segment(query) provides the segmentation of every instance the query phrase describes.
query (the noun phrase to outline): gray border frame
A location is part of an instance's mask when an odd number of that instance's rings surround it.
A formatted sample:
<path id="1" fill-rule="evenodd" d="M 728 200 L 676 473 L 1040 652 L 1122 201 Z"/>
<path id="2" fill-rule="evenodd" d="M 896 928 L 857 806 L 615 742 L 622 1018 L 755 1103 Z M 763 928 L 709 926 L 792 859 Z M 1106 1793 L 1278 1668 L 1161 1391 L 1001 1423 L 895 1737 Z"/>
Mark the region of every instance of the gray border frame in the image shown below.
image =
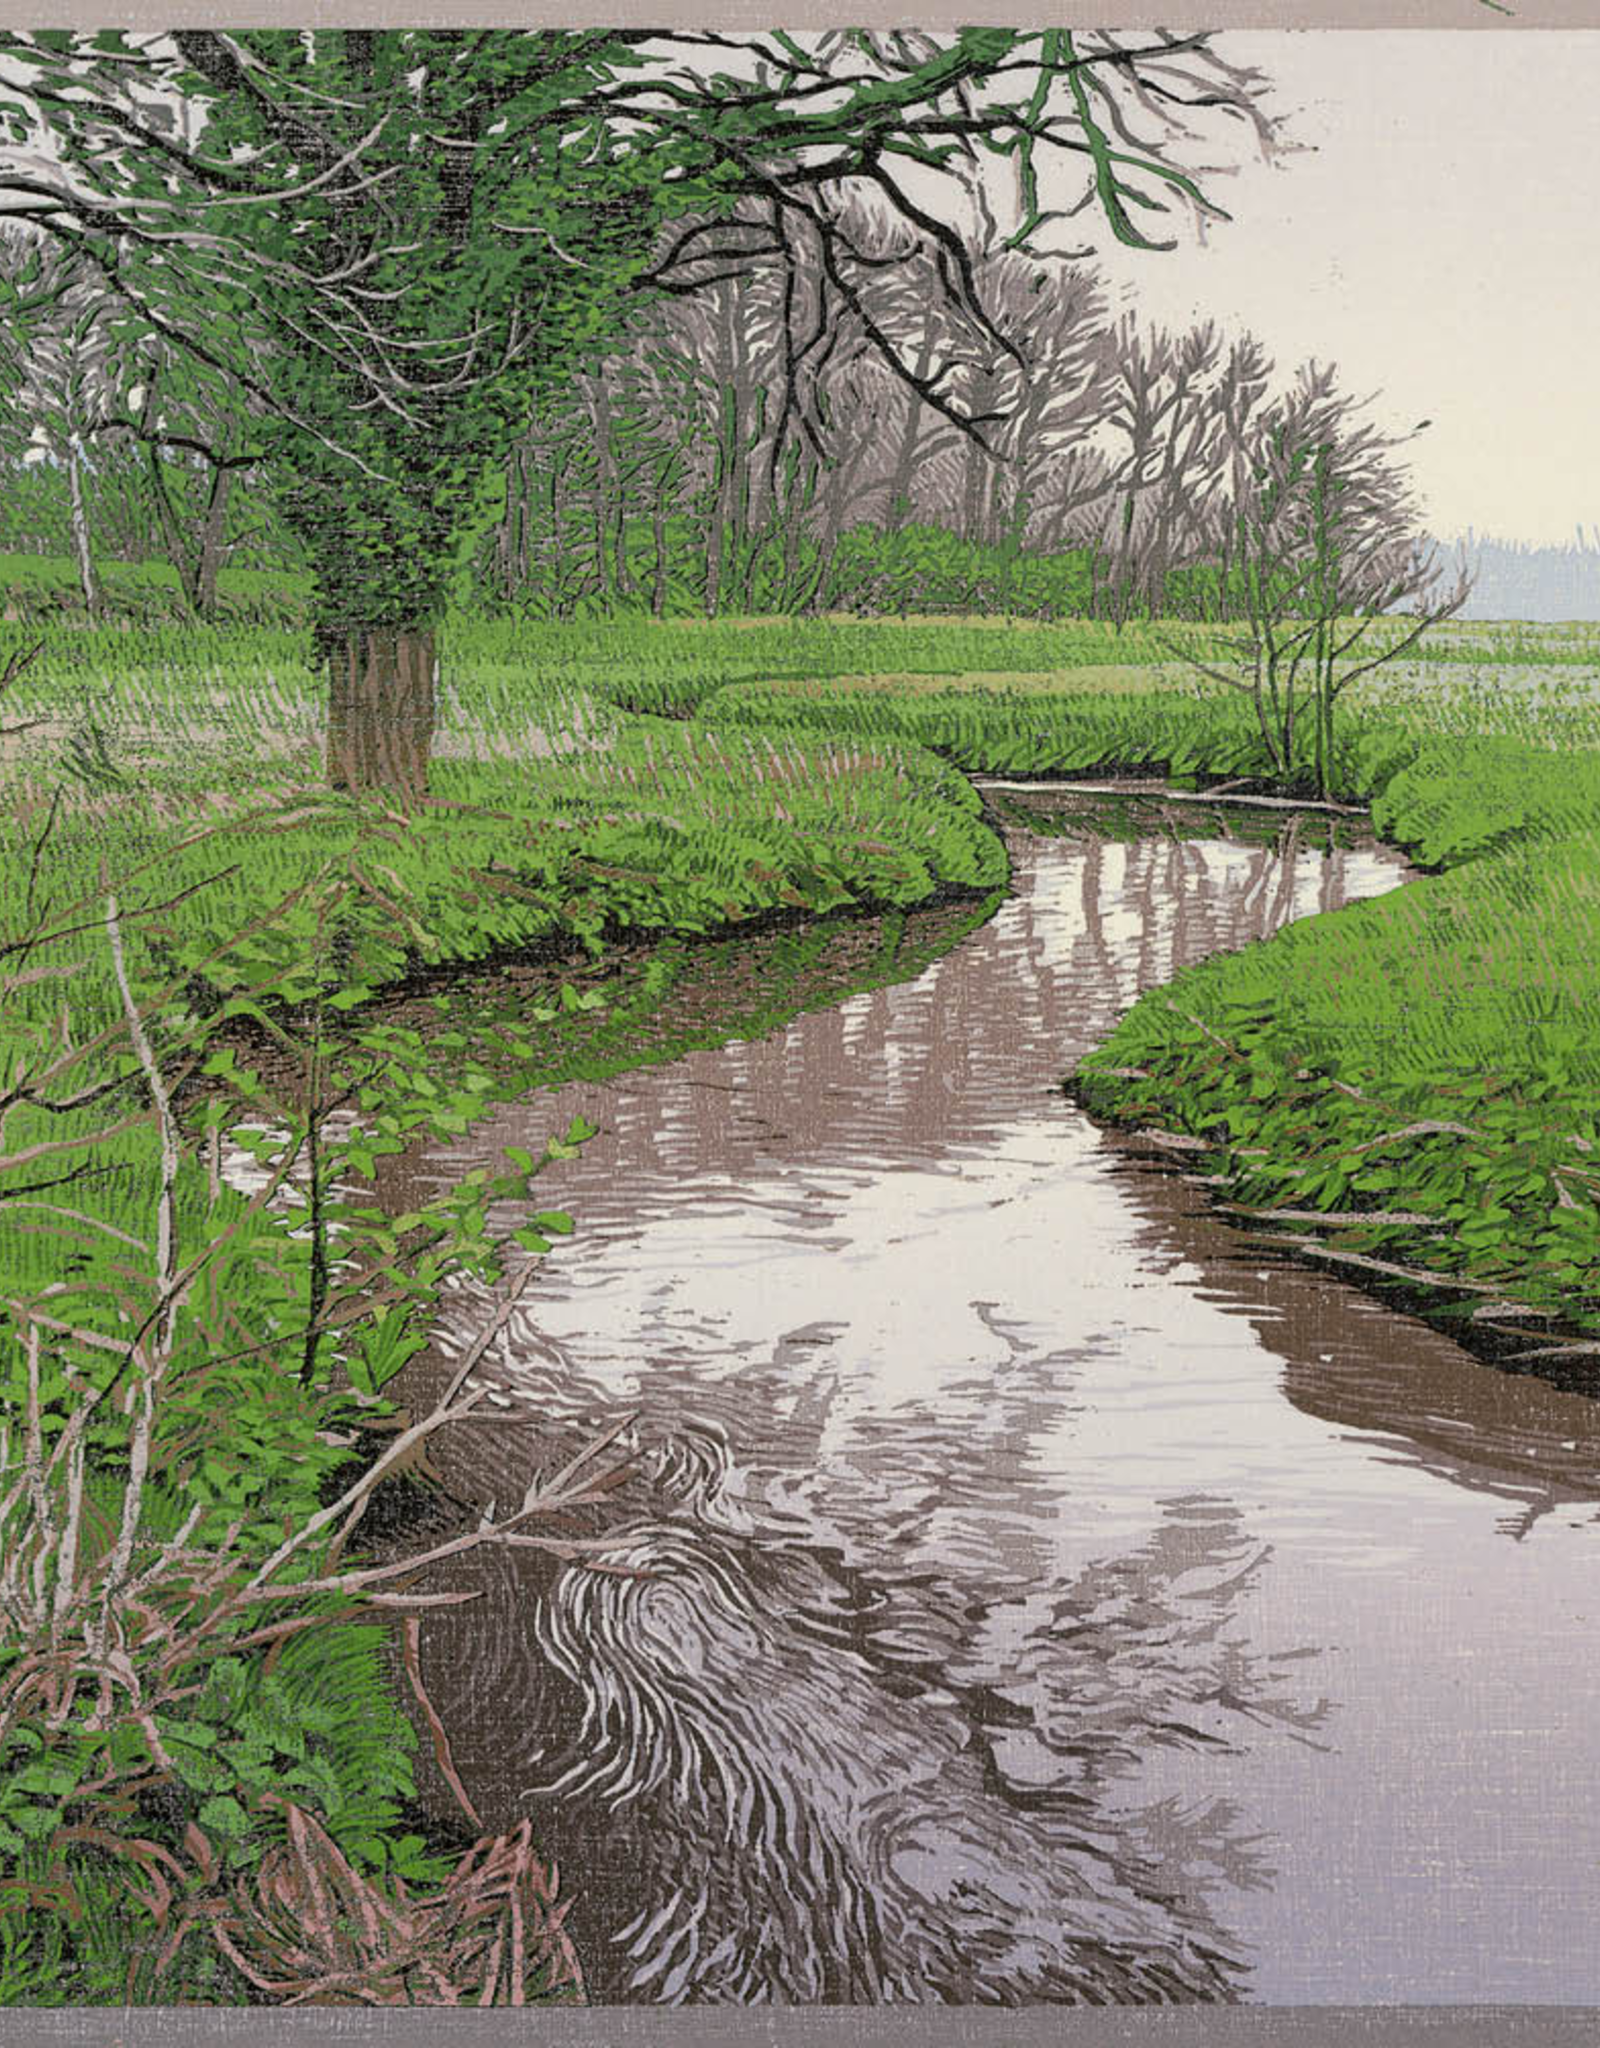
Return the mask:
<path id="1" fill-rule="evenodd" d="M 438 2009 L 309 2012 L 189 2008 L 18 2010 L 0 2016 L 0 2045 L 16 2048 L 305 2048 L 373 2043 L 382 2048 L 696 2048 L 873 2048 L 1207 2048 L 1581 2048 L 1591 2048 L 1600 2036 L 1600 2009 L 1482 2006 L 1379 2007 L 1036 2008 L 1009 2012 L 972 2008 L 697 2009 L 677 2012 L 612 2006 L 572 2012 L 448 2012 Z"/>
<path id="2" fill-rule="evenodd" d="M 287 2048 L 372 2043 L 381 2048 L 766 2048 L 1118 2048 L 1600 2048 L 1600 2008 L 1486 2005 L 1032 2009 L 1002 2012 L 977 2008 L 700 2008 L 690 2012 L 610 2006 L 578 2010 L 463 2012 L 429 2008 L 328 2012 L 155 2007 L 0 2010 L 0 2048 Z M 210 1 L 209 5 L 116 0 L 95 7 L 76 0 L 0 0 L 0 22 L 19 27 L 302 26 L 565 26 L 586 15 L 626 25 L 760 27 L 781 16 L 790 26 L 1003 24 L 1046 16 L 1062 25 L 1145 27 L 1155 13 L 1166 26 L 1314 31 L 1447 30 L 1460 33 L 1600 30 L 1600 7 L 1591 0 L 1515 0 L 1509 15 L 1483 0 L 1208 0 L 1160 0 L 1096 0 L 1096 4 L 1028 9 L 1007 0 L 924 0 L 911 10 L 890 0 L 803 0 L 792 12 L 751 0 L 470 0 L 458 7 L 399 0 Z"/>

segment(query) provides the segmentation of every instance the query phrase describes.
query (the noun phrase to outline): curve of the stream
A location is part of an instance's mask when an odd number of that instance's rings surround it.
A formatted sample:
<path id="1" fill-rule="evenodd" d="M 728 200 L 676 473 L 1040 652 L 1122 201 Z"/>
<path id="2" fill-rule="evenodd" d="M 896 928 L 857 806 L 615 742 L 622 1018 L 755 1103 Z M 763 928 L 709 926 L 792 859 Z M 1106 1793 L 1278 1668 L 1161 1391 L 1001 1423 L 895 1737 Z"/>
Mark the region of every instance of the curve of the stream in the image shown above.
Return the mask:
<path id="1" fill-rule="evenodd" d="M 1063 1097 L 1059 1078 L 1137 996 L 1187 963 L 1401 879 L 1381 850 L 1316 848 L 1292 829 L 1277 842 L 1013 835 L 1014 892 L 995 918 L 914 980 L 808 1014 L 770 1037 L 515 1104 L 417 1171 L 424 1179 L 554 1131 L 580 1110 L 603 1134 L 539 1188 L 580 1220 L 488 1361 L 499 1422 L 457 1431 L 439 1458 L 451 1486 L 502 1504 L 598 1428 L 635 1414 L 641 1473 L 601 1518 L 610 1571 L 518 1550 L 472 1566 L 481 1600 L 428 1622 L 424 1668 L 462 1774 L 488 1826 L 529 1815 L 559 1858 L 596 2000 L 1160 2000 L 1600 2002 L 1599 1407 L 1530 1379 L 1508 1377 L 1340 1282 L 1264 1260 L 1179 1179 L 1142 1166 Z M 469 1343 L 482 1303 L 456 1297 L 445 1351 Z"/>

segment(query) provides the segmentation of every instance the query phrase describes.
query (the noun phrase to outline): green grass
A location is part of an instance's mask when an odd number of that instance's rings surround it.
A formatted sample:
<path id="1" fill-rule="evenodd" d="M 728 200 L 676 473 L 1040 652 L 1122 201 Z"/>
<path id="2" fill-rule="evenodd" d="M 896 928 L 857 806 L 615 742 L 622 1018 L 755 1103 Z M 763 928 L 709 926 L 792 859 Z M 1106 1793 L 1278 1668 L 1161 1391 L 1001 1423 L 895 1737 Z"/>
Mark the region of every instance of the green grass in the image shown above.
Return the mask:
<path id="1" fill-rule="evenodd" d="M 144 973 L 203 971 L 218 987 L 289 974 L 318 960 L 337 979 L 376 984 L 421 963 L 474 960 L 514 947 L 588 947 L 629 932 L 701 933 L 777 911 L 817 913 L 860 906 L 908 906 L 950 889 L 989 890 L 1004 881 L 1004 858 L 968 785 L 930 753 L 843 739 L 713 731 L 621 714 L 562 689 L 523 701 L 521 725 L 498 720 L 481 736 L 465 720 L 445 733 L 428 803 L 409 819 L 317 787 L 314 740 L 284 724 L 277 756 L 238 731 L 190 726 L 160 746 L 107 720 L 99 752 L 73 780 L 60 764 L 74 753 L 71 731 L 11 764 L 0 826 L 0 871 L 14 904 L 45 900 L 75 920 L 101 889 L 99 878 L 146 870 L 124 893 L 131 913 L 189 892 L 181 905 L 141 924 Z M 241 945 L 229 940 L 291 894 L 296 899 Z M 103 976 L 78 977 L 79 1003 Z M 264 713 L 270 701 L 266 687 L 248 696 Z"/>
<path id="2" fill-rule="evenodd" d="M 410 818 L 327 791 L 320 783 L 321 687 L 295 634 L 261 629 L 72 630 L 59 626 L 5 699 L 5 723 L 21 726 L 0 756 L 0 968 L 25 967 L 0 1017 L 0 1065 L 53 1024 L 64 998 L 75 1043 L 116 1027 L 120 1006 L 102 925 L 108 885 L 117 890 L 134 984 L 177 1016 L 188 1004 L 380 987 L 424 966 L 469 965 L 510 951 L 597 957 L 616 939 L 697 936 L 780 917 L 911 907 L 952 893 L 978 897 L 1004 884 L 1005 856 L 967 782 L 931 752 L 852 737 L 716 730 L 628 712 L 575 676 L 570 634 L 554 628 L 548 660 L 519 633 L 462 631 L 451 654 L 430 801 Z M 105 1151 L 107 1221 L 128 1229 L 142 1197 L 129 1180 L 141 1137 Z M 65 1136 L 81 1122 L 19 1104 L 9 1111 L 10 1149 Z M 40 918 L 66 936 L 16 950 Z"/>
<path id="3" fill-rule="evenodd" d="M 685 716 L 731 684 L 805 688 L 847 677 L 960 678 L 968 687 L 1011 676 L 1047 683 L 1062 670 L 1102 665 L 1137 671 L 1171 657 L 1138 626 L 1120 635 L 1109 625 L 1082 622 L 1061 626 L 1015 625 L 995 619 L 858 620 L 836 618 L 651 622 L 634 619 L 563 625 L 498 623 L 454 628 L 451 641 L 465 666 L 484 673 L 498 667 L 590 688 L 628 710 Z"/>
<path id="4" fill-rule="evenodd" d="M 911 973 L 987 913 L 1005 856 L 962 769 L 1038 776 L 1138 768 L 1197 782 L 1265 775 L 1262 743 L 1239 696 L 1196 683 L 1160 630 L 957 621 L 450 626 L 431 799 L 408 817 L 321 788 L 322 687 L 302 636 L 279 625 L 74 627 L 62 619 L 4 627 L 0 653 L 45 643 L 2 700 L 0 754 L 0 1125 L 9 1154 L 0 1263 L 6 1293 L 73 1315 L 116 1349 L 152 1245 L 159 1149 L 121 1018 L 104 914 L 115 889 L 130 969 L 155 1043 L 209 1058 L 218 1100 L 186 1096 L 183 1115 L 272 1120 L 290 1113 L 252 1047 L 351 1065 L 374 1155 L 421 1129 L 448 1138 L 505 1096 L 770 1029 L 805 1006 Z M 1436 870 L 1392 896 L 1298 924 L 1145 996 L 1071 1082 L 1097 1115 L 1190 1133 L 1220 1192 L 1251 1210 L 1321 1217 L 1320 1247 L 1434 1279 L 1417 1297 L 1442 1313 L 1507 1298 L 1600 1333 L 1600 629 L 1440 628 L 1405 665 L 1353 693 L 1335 767 L 1341 792 L 1371 800 L 1378 828 Z M 224 1255 L 180 1310 L 201 1333 L 174 1376 L 163 1513 L 195 1503 L 210 1519 L 308 1510 L 349 1447 L 293 1343 L 308 1300 L 310 1204 L 251 1222 L 243 1196 L 209 1183 L 195 1127 L 172 1214 L 177 1243 Z M 408 1729 L 372 1670 L 350 1666 L 340 1694 L 361 1725 L 323 1727 L 310 1798 L 350 1851 L 380 1872 L 428 1857 L 421 1837 L 402 1835 Z M 115 1997 L 140 1911 L 92 1859 L 73 1875 L 108 1931 L 97 1943 L 29 1907 L 24 1948 L 0 1940 L 0 2002 Z M 206 1723 L 182 1786 L 241 1869 L 261 1846 L 240 1805 L 289 1768 L 246 1724 L 259 1673 L 233 1699 L 195 1700 L 165 1739 Z M 75 1723 L 54 1736 L 48 1780 L 21 1754 L 0 1753 L 0 1831 L 41 1842 L 66 1811 Z M 398 998 L 375 993 L 423 964 L 469 970 L 519 952 L 537 964 Z M 71 1058 L 66 1108 L 31 1099 L 18 1062 Z M 477 1258 L 490 1200 L 464 1187 L 456 1226 L 463 1257 Z M 446 1269 L 422 1256 L 407 1281 L 424 1321 Z M 199 1998 L 239 1995 L 200 1960 L 185 1983 Z M 43 1398 L 65 1413 L 75 1392 L 51 1362 Z M 6 1403 L 15 1418 L 34 1400 L 12 1358 Z M 318 1730 L 303 1704 L 288 1717 L 291 1744 Z M 387 1335 L 361 1335 L 374 1387 Z M 115 1420 L 96 1454 L 119 1470 Z M 422 1214 L 377 1227 L 432 1233 Z"/>
<path id="5" fill-rule="evenodd" d="M 371 987 L 424 962 L 471 962 L 508 948 L 588 948 L 631 934 L 705 934 L 777 912 L 814 915 L 995 887 L 1003 857 L 958 769 L 1019 776 L 1149 771 L 1191 783 L 1264 777 L 1269 766 L 1244 699 L 1198 680 L 1172 653 L 1176 629 L 972 620 L 458 623 L 449 626 L 433 803 L 408 823 L 318 790 L 322 684 L 297 633 L 267 628 L 44 630 L 45 650 L 7 696 L 6 719 L 45 722 L 8 746 L 0 867 L 15 905 L 52 802 L 47 886 L 59 902 L 93 898 L 99 872 L 153 861 L 134 906 L 195 890 L 175 911 L 138 924 L 137 963 L 151 983 L 195 970 L 242 991 L 320 960 L 324 975 Z M 1268 1199 L 1261 1149 L 1292 1162 L 1277 1201 L 1427 1211 L 1452 1142 L 1473 1165 L 1464 1186 L 1494 1179 L 1467 1143 L 1436 1134 L 1352 1175 L 1307 1159 L 1375 1135 L 1350 1084 L 1408 1122 L 1446 1120 L 1467 1075 L 1486 1073 L 1548 1126 L 1547 1185 L 1496 1222 L 1511 1265 L 1554 1274 L 1538 1231 L 1573 1236 L 1567 1128 L 1583 1134 L 1595 1096 L 1593 1007 L 1600 981 L 1585 892 L 1600 834 L 1600 626 L 1449 625 L 1352 693 L 1340 724 L 1339 793 L 1371 802 L 1378 830 L 1441 874 L 1388 903 L 1320 920 L 1184 978 L 1184 1018 L 1152 994 L 1076 1079 L 1095 1108 L 1217 1138 L 1217 1168 L 1242 1197 Z M 295 888 L 299 901 L 241 950 L 228 935 Z M 91 1017 L 111 1001 L 103 975 L 84 969 L 73 995 Z M 1463 1255 L 1421 1231 L 1404 1240 L 1409 1264 Z M 1319 1076 L 1315 1131 L 1301 1085 L 1262 1086 L 1307 1065 Z M 1259 1010 L 1236 1060 L 1205 1036 L 1237 1037 L 1241 1003 Z M 223 826 L 202 848 L 174 849 L 202 818 Z M 57 999 L 44 982 L 23 1007 Z"/>
<path id="6" fill-rule="evenodd" d="M 84 604 L 76 563 L 64 556 L 0 553 L 0 610 L 7 618 L 38 625 L 64 619 L 83 620 Z M 95 564 L 104 607 L 120 626 L 150 626 L 188 619 L 177 571 L 168 562 L 101 562 Z M 224 567 L 218 575 L 217 610 L 220 623 L 292 625 L 304 619 L 309 595 L 309 579 L 288 571 Z"/>
<path id="7" fill-rule="evenodd" d="M 1600 626 L 1448 626 L 1435 629 L 1409 657 L 1355 685 L 1340 712 L 1336 793 L 1371 805 L 1375 828 L 1432 872 L 1394 896 L 1295 925 L 1274 940 L 1202 965 L 1142 999 L 1070 1083 L 1098 1115 L 1200 1137 L 1220 1193 L 1251 1209 L 1325 1214 L 1338 1251 L 1421 1274 L 1406 1298 L 1445 1317 L 1508 1297 L 1585 1334 L 1600 1328 Z M 851 734 L 873 745 L 926 747 L 970 772 L 1037 777 L 1152 772 L 1186 784 L 1267 779 L 1271 767 L 1244 698 L 1197 682 L 1152 629 L 1142 650 L 1164 658 L 1108 663 L 1099 629 L 1075 637 L 1072 661 L 1042 675 L 1004 639 L 984 674 L 958 677 L 953 663 L 899 663 L 846 679 L 740 680 L 701 700 L 698 719 L 712 729 Z"/>
<path id="8" fill-rule="evenodd" d="M 1531 1304 L 1587 1332 L 1600 1330 L 1600 828 L 1591 827 L 1476 854 L 1391 896 L 1293 926 L 1269 942 L 1197 967 L 1140 1001 L 1103 1046 L 1078 1066 L 1073 1090 L 1097 1114 L 1200 1136 L 1210 1149 L 1206 1165 L 1235 1200 L 1258 1208 L 1324 1211 L 1341 1218 L 1340 1247 L 1464 1283 L 1465 1308 L 1492 1294 Z"/>

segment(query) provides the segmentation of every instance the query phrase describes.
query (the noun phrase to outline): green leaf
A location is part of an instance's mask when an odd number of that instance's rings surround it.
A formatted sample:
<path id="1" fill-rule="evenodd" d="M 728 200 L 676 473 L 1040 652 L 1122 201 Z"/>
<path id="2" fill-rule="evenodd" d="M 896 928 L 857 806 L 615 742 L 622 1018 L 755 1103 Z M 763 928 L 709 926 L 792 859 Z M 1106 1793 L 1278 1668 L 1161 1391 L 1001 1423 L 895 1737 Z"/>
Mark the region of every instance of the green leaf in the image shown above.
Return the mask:
<path id="1" fill-rule="evenodd" d="M 249 1836 L 253 1824 L 250 1816 L 238 1800 L 230 1795 L 220 1795 L 209 1798 L 202 1802 L 197 1815 L 198 1823 L 202 1830 L 229 1838 L 241 1839 Z"/>

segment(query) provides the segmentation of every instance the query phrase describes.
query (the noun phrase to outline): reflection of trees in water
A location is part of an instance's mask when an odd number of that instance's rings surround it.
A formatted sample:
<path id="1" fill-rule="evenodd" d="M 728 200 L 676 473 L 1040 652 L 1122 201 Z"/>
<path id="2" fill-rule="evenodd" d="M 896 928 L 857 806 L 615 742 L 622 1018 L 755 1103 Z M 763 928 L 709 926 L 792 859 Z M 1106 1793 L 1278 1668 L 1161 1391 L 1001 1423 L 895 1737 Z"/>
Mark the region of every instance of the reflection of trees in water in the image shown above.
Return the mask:
<path id="1" fill-rule="evenodd" d="M 946 1998 L 996 2003 L 1231 1996 L 1240 1979 L 1207 1896 L 1218 1884 L 1265 1881 L 1240 1818 L 1227 1806 L 1117 1808 L 1116 1788 L 1154 1749 L 1235 1744 L 1259 1726 L 1314 1722 L 1272 1663 L 1250 1653 L 1232 1620 L 1262 1561 L 1232 1507 L 1207 1497 L 1167 1502 L 1141 1546 L 1061 1575 L 1047 1538 L 1061 1501 L 1026 1469 L 1027 1417 L 1040 1389 L 1021 1376 L 1001 1389 L 982 1435 L 930 1403 L 858 1420 L 840 1441 L 824 1395 L 787 1416 L 780 1455 L 797 1472 L 820 1471 L 831 1422 L 826 1484 L 815 1500 L 740 1468 L 713 1421 L 666 1438 L 610 1515 L 627 1576 L 499 1559 L 473 1574 L 482 1602 L 428 1619 L 426 1677 L 471 1794 L 491 1827 L 530 1810 L 578 1896 L 586 1961 L 598 1996 L 703 2001 Z M 606 1408 L 606 1391 L 569 1380 L 554 1403 L 575 1434 Z M 734 1407 L 747 1426 L 755 1375 Z M 562 1455 L 547 1432 L 540 1461 Z"/>
<path id="2" fill-rule="evenodd" d="M 962 1381 L 861 1414 L 838 1400 L 825 1266 L 813 1323 L 742 1351 L 721 1327 L 698 1325 L 692 1286 L 639 1297 L 640 1356 L 624 1361 L 645 1454 L 637 1477 L 589 1527 L 621 1533 L 627 1575 L 482 1554 L 462 1578 L 483 1600 L 427 1620 L 426 1673 L 472 1795 L 492 1827 L 531 1811 L 581 1897 L 576 1925 L 599 1996 L 667 2000 L 947 1998 L 996 2002 L 1227 1997 L 1239 1984 L 1212 1894 L 1265 1875 L 1238 1816 L 1226 1806 L 1118 1805 L 1142 1761 L 1159 1750 L 1309 1737 L 1318 1717 L 1282 1666 L 1248 1648 L 1236 1616 L 1261 1562 L 1231 1505 L 1205 1496 L 1155 1505 L 1149 1535 L 1125 1554 L 1064 1565 L 1060 1485 L 1034 1454 L 1071 1411 L 1074 1358 L 1009 1333 L 1004 1302 L 977 1306 L 1007 1357 Z M 448 1160 L 450 1172 L 586 1114 L 605 1134 L 546 1185 L 581 1221 L 568 1261 L 580 1292 L 586 1239 L 603 1285 L 628 1287 L 629 1244 L 658 1217 L 690 1216 L 744 1244 L 777 1218 L 789 1242 L 839 1231 L 854 1181 L 979 1153 L 1020 1116 L 1071 1119 L 1058 1076 L 1150 979 L 1275 927 L 1312 886 L 1342 895 L 1343 879 L 1293 849 L 1089 841 L 1018 861 L 1018 892 L 995 920 L 914 981 L 861 996 L 751 1044 L 529 1099 L 489 1119 Z M 436 1453 L 445 1480 L 462 1498 L 508 1500 L 618 1411 L 620 1395 L 536 1338 L 537 1309 L 511 1327 L 502 1379 L 517 1400 L 494 1431 L 464 1429 Z"/>
<path id="3" fill-rule="evenodd" d="M 1142 992 L 1169 981 L 1186 966 L 1273 934 L 1300 913 L 1337 908 L 1349 899 L 1351 875 L 1345 850 L 1304 846 L 1298 818 L 1289 821 L 1271 844 L 1251 845 L 1154 838 L 1125 843 L 1088 837 L 1079 842 L 1081 930 L 1055 958 L 1051 976 L 1063 993 L 1067 1016 L 1053 1019 L 1066 1033 L 1057 1050 L 1072 1055 L 1088 1049 Z M 1114 919 L 1118 935 L 1107 934 Z"/>
<path id="4" fill-rule="evenodd" d="M 515 1143 L 533 1146 L 580 1111 L 602 1127 L 603 1135 L 551 1179 L 588 1229 L 609 1218 L 630 1229 L 657 1203 L 674 1204 L 685 1180 L 700 1181 L 710 1202 L 746 1200 L 745 1177 L 780 1176 L 831 1160 L 886 1166 L 932 1161 L 990 1139 L 1000 1124 L 1041 1102 L 1067 1069 L 1145 989 L 1216 951 L 1233 950 L 1280 927 L 1295 911 L 1345 901 L 1346 854 L 1304 850 L 1291 822 L 1276 844 L 1256 847 L 1159 838 L 1131 843 L 1035 841 L 1019 850 L 1015 895 L 993 920 L 917 978 L 817 1011 L 770 1035 L 618 1078 L 535 1094 L 486 1118 L 468 1142 L 433 1161 L 413 1161 L 396 1203 L 414 1207 L 418 1188 Z"/>
<path id="5" fill-rule="evenodd" d="M 1131 1160 L 1122 1184 L 1126 1200 L 1149 1221 L 1148 1246 L 1164 1259 L 1182 1259 L 1199 1267 L 1207 1300 L 1248 1322 L 1283 1365 L 1283 1393 L 1295 1408 L 1370 1442 L 1372 1456 L 1412 1463 L 1455 1485 L 1507 1501 L 1500 1527 L 1518 1538 L 1561 1504 L 1600 1501 L 1600 1406 L 1590 1396 L 1564 1391 L 1535 1376 L 1514 1374 L 1479 1361 L 1430 1326 L 1390 1309 L 1339 1280 L 1291 1263 L 1259 1237 L 1245 1245 L 1238 1231 L 1210 1211 L 1201 1192 L 1161 1165 Z"/>

